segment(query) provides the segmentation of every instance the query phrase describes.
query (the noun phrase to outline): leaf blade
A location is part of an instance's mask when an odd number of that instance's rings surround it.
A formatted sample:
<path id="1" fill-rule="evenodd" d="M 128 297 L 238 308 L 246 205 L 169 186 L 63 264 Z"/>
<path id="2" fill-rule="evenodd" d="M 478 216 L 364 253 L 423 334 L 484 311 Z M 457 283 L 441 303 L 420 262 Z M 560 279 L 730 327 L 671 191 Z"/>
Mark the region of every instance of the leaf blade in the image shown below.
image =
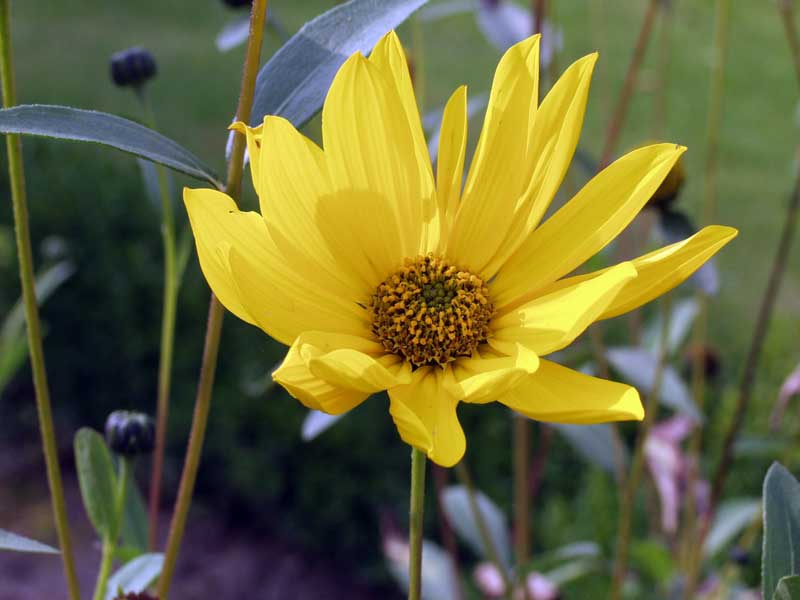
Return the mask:
<path id="1" fill-rule="evenodd" d="M 10 532 L 6 530 L 0 529 L 0 550 L 4 550 L 18 552 L 32 553 L 59 554 L 60 551 L 50 546 L 23 536 Z"/>
<path id="2" fill-rule="evenodd" d="M 110 454 L 102 437 L 95 431 L 89 428 L 82 428 L 76 434 L 74 443 L 76 464 L 80 488 L 85 509 L 90 520 L 98 534 L 104 539 L 109 538 L 116 529 L 116 519 L 114 505 L 116 478 Z"/>
<path id="3" fill-rule="evenodd" d="M 771 598 L 776 589 L 781 578 L 788 575 L 800 574 L 800 484 L 785 467 L 776 462 L 770 467 L 764 480 L 763 500 L 764 504 L 764 528 L 762 562 L 762 582 L 764 598 Z"/>

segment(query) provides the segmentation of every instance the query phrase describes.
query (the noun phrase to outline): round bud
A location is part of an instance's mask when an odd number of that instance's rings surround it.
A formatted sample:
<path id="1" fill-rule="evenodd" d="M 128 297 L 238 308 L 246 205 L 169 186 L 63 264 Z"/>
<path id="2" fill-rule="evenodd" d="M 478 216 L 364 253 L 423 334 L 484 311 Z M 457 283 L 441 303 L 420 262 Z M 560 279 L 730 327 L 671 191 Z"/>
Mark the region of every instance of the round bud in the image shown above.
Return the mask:
<path id="1" fill-rule="evenodd" d="M 133 47 L 113 54 L 110 60 L 111 70 L 111 76 L 115 84 L 121 87 L 129 86 L 139 87 L 156 75 L 157 71 L 155 60 L 151 53 L 142 47 Z"/>
<path id="2" fill-rule="evenodd" d="M 252 5 L 252 0 L 222 0 L 225 5 L 229 7 L 234 9 L 239 8 L 248 7 Z"/>
<path id="3" fill-rule="evenodd" d="M 153 421 L 147 414 L 127 411 L 114 411 L 109 416 L 106 422 L 105 429 L 106 442 L 115 453 L 130 457 L 147 454 L 153 450 L 155 438 Z"/>
<path id="4" fill-rule="evenodd" d="M 686 179 L 686 172 L 683 163 L 683 158 L 679 157 L 659 187 L 648 202 L 648 206 L 663 209 L 669 208 L 674 203 L 684 184 Z"/>

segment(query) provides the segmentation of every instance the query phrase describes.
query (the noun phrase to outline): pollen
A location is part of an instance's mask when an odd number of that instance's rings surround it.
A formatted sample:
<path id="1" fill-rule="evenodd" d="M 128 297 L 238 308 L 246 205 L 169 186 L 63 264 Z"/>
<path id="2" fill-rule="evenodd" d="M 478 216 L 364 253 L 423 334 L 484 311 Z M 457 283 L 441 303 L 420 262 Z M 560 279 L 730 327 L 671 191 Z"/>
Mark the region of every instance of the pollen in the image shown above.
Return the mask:
<path id="1" fill-rule="evenodd" d="M 406 260 L 404 266 L 378 285 L 369 305 L 372 318 L 372 331 L 387 351 L 402 356 L 415 366 L 432 365 L 444 366 L 460 357 L 472 355 L 479 345 L 487 340 L 491 333 L 489 325 L 494 309 L 487 286 L 481 278 L 431 254 Z"/>

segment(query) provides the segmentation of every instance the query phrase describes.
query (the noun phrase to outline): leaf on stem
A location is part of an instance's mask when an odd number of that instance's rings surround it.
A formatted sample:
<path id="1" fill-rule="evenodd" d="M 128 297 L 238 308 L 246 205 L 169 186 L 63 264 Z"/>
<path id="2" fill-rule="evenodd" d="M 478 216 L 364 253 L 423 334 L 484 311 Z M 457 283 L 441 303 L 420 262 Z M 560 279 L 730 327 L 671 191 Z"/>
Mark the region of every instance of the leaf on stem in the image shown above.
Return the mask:
<path id="1" fill-rule="evenodd" d="M 785 467 L 775 461 L 769 469 L 764 480 L 763 491 L 764 515 L 764 528 L 762 562 L 762 589 L 764 598 L 772 598 L 780 580 L 785 576 L 800 574 L 800 484 Z"/>
<path id="2" fill-rule="evenodd" d="M 74 442 L 75 458 L 82 498 L 85 509 L 90 520 L 99 536 L 104 539 L 110 538 L 117 527 L 115 511 L 116 477 L 111 457 L 103 437 L 90 428 L 82 428 L 77 432 Z"/>
<path id="3" fill-rule="evenodd" d="M 151 586 L 161 572 L 164 560 L 164 555 L 160 553 L 149 553 L 140 556 L 126 563 L 109 578 L 106 590 L 105 600 L 114 600 L 120 591 L 124 593 L 139 593 Z"/>
<path id="4" fill-rule="evenodd" d="M 50 546 L 5 530 L 0 529 L 0 550 L 31 553 L 59 554 L 58 550 Z"/>

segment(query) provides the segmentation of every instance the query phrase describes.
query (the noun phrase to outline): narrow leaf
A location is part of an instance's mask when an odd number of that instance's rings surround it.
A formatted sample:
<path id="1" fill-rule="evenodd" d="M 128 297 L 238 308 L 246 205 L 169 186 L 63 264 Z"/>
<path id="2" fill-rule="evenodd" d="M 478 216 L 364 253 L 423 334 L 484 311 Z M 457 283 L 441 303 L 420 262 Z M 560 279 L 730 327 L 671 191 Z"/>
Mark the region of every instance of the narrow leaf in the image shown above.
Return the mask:
<path id="1" fill-rule="evenodd" d="M 343 415 L 332 415 L 314 410 L 310 410 L 303 421 L 301 435 L 302 439 L 307 442 L 312 440 L 339 420 Z"/>
<path id="2" fill-rule="evenodd" d="M 2 529 L 0 529 L 0 550 L 31 553 L 59 554 L 58 550 L 52 547 L 34 540 L 24 537 Z"/>
<path id="3" fill-rule="evenodd" d="M 461 485 L 453 485 L 444 489 L 441 494 L 441 499 L 444 511 L 455 532 L 483 558 L 488 558 L 490 554 L 485 547 L 475 513 L 472 509 L 467 489 Z M 504 567 L 508 568 L 511 564 L 511 549 L 510 536 L 504 513 L 500 509 L 491 499 L 479 490 L 475 490 L 476 503 L 488 530 L 489 537 Z"/>
<path id="4" fill-rule="evenodd" d="M 598 466 L 608 472 L 614 474 L 616 469 L 615 445 L 611 428 L 608 424 L 584 425 L 554 424 L 549 425 L 559 431 L 581 456 L 589 462 Z M 623 460 L 627 463 L 627 451 L 623 448 Z"/>
<path id="5" fill-rule="evenodd" d="M 703 553 L 705 557 L 711 557 L 731 542 L 740 533 L 758 518 L 761 510 L 761 503 L 759 499 L 738 498 L 724 501 L 718 508 L 703 547 Z"/>
<path id="6" fill-rule="evenodd" d="M 98 433 L 89 428 L 82 428 L 76 434 L 74 443 L 76 464 L 81 492 L 85 509 L 89 518 L 100 537 L 104 539 L 110 537 L 116 529 L 114 503 L 116 480 L 112 461 L 104 440 Z"/>
<path id="7" fill-rule="evenodd" d="M 148 553 L 140 556 L 125 564 L 108 579 L 106 591 L 105 600 L 114 600 L 120 591 L 124 593 L 139 593 L 146 590 L 156 579 L 160 575 L 165 557 L 160 553 Z"/>
<path id="8" fill-rule="evenodd" d="M 147 511 L 144 500 L 135 480 L 131 474 L 128 481 L 121 530 L 121 536 L 125 545 L 142 553 L 148 548 L 149 524 Z"/>
<path id="9" fill-rule="evenodd" d="M 776 591 L 773 597 L 773 600 L 800 600 L 800 576 L 794 575 L 781 578 L 777 586 Z"/>
<path id="10" fill-rule="evenodd" d="M 438 545 L 428 540 L 423 540 L 422 551 L 421 600 L 438 600 L 449 599 L 458 597 L 459 584 L 456 578 L 456 570 L 448 553 Z M 383 549 L 389 571 L 401 588 L 406 592 L 409 587 L 409 571 L 410 555 L 408 541 L 398 536 L 392 534 L 383 538 Z"/>
<path id="11" fill-rule="evenodd" d="M 670 313 L 669 326 L 667 338 L 667 349 L 670 355 L 674 355 L 685 341 L 699 310 L 699 304 L 693 296 L 676 302 Z M 658 352 L 661 344 L 662 318 L 660 313 L 647 325 L 643 337 L 643 345 L 654 354 Z"/>
<path id="12" fill-rule="evenodd" d="M 762 574 L 763 598 L 772 598 L 781 577 L 800 574 L 800 484 L 785 467 L 776 462 L 770 467 L 764 480 L 763 498 L 764 506 L 764 528 L 762 562 Z"/>
<path id="13" fill-rule="evenodd" d="M 164 165 L 198 179 L 204 180 L 219 187 L 215 174 L 193 154 L 176 142 L 136 122 L 107 113 L 53 105 L 20 105 L 0 111 L 0 133 L 24 134 L 79 141 L 91 142 L 112 147 Z"/>
<path id="14" fill-rule="evenodd" d="M 299 128 L 319 111 L 335 74 L 348 57 L 358 51 L 366 54 L 383 35 L 403 22 L 428 0 L 352 0 L 333 8 L 305 24 L 285 45 L 280 48 L 261 70 L 258 75 L 250 123 L 254 126 L 260 124 L 266 114 L 283 116 Z"/>

